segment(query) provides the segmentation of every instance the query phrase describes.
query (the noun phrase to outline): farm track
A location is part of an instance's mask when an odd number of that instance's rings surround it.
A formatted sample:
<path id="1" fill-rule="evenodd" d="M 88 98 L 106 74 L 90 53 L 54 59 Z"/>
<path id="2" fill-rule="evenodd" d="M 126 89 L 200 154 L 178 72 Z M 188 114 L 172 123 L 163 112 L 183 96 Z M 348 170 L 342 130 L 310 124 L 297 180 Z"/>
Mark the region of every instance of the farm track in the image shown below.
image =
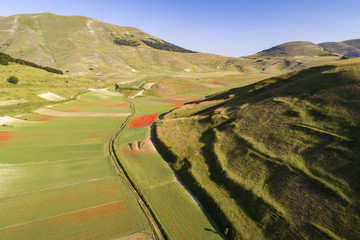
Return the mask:
<path id="1" fill-rule="evenodd" d="M 166 234 L 163 230 L 160 224 L 155 215 L 142 195 L 139 191 L 135 183 L 130 177 L 126 170 L 122 164 L 120 158 L 116 155 L 115 148 L 115 141 L 118 136 L 127 126 L 135 113 L 135 108 L 134 103 L 130 101 L 131 114 L 127 117 L 125 121 L 112 137 L 109 142 L 109 149 L 110 155 L 120 175 L 131 190 L 138 202 L 138 203 L 148 219 L 156 235 L 156 239 L 162 240 L 167 239 Z"/>

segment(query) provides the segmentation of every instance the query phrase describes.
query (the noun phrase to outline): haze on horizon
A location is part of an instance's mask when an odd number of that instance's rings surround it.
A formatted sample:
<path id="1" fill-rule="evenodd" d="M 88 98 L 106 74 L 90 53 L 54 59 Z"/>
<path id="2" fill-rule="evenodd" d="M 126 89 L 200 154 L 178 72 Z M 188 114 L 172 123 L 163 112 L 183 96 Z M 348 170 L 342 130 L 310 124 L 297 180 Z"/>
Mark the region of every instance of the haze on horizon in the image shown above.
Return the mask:
<path id="1" fill-rule="evenodd" d="M 0 11 L 0 16 L 8 16 L 16 14 L 49 12 L 60 15 L 79 15 L 122 26 L 130 26 L 138 28 L 148 33 L 185 48 L 197 51 L 237 57 L 253 54 L 260 51 L 279 44 L 290 41 L 310 41 L 316 43 L 331 41 L 341 41 L 360 37 L 360 33 L 356 29 L 360 22 L 360 16 L 357 11 L 360 7 L 360 2 L 355 0 L 338 1 L 334 0 L 300 1 L 292 1 L 276 0 L 272 1 L 258 0 L 251 1 L 241 0 L 226 0 L 222 2 L 211 0 L 188 1 L 190 0 L 172 2 L 163 0 L 153 1 L 138 0 L 130 1 L 117 0 L 89 1 L 82 0 L 74 1 L 34 0 L 30 2 L 23 0 L 16 0 L 2 3 Z"/>

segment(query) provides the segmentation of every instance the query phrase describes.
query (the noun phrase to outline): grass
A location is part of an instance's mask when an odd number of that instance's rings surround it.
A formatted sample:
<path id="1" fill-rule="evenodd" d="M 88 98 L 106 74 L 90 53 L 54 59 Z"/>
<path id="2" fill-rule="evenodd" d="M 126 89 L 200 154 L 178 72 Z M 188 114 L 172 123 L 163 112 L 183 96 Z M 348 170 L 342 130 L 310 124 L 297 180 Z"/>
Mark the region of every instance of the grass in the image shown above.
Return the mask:
<path id="1" fill-rule="evenodd" d="M 263 51 L 260 52 L 256 55 L 263 56 L 295 56 L 318 56 L 331 55 L 331 53 L 326 50 L 325 50 L 320 46 L 310 42 L 305 42 L 298 41 L 294 42 L 290 42 L 279 45 Z"/>
<path id="2" fill-rule="evenodd" d="M 51 92 L 62 97 L 69 99 L 78 94 L 87 91 L 88 88 L 101 88 L 109 85 L 109 83 L 100 83 L 96 81 L 88 79 L 84 79 L 58 75 L 34 68 L 17 64 L 11 64 L 7 66 L 0 65 L 0 73 L 1 77 L 0 82 L 0 102 L 3 101 L 25 99 L 27 102 L 11 105 L 1 106 L 0 111 L 0 115 L 5 115 L 5 114 L 14 116 L 19 114 L 28 113 L 35 109 L 51 104 L 52 102 L 38 97 L 39 94 L 44 93 Z M 19 84 L 11 84 L 6 81 L 7 78 L 13 75 L 20 79 Z"/>
<path id="3" fill-rule="evenodd" d="M 120 134 L 116 140 L 116 152 L 123 166 L 124 166 L 130 177 L 133 180 L 157 218 L 169 239 L 219 239 L 221 238 L 206 215 L 185 189 L 178 183 L 174 174 L 169 166 L 156 151 L 148 137 L 149 137 L 150 127 L 140 127 L 136 128 L 127 128 Z M 141 109 L 146 109 L 147 113 L 154 112 L 161 112 L 162 108 L 157 108 L 156 102 L 150 101 L 148 97 L 143 98 L 134 99 L 136 112 L 136 116 L 141 116 L 144 114 L 138 112 L 138 105 Z M 142 103 L 146 103 L 151 107 L 145 108 Z"/>
<path id="4" fill-rule="evenodd" d="M 156 128 L 157 146 L 180 178 L 199 199 L 227 237 L 233 239 L 284 239 L 309 238 L 352 239 L 360 236 L 356 226 L 360 221 L 360 217 L 356 209 L 359 207 L 359 189 L 357 185 L 359 178 L 359 150 L 357 149 L 359 128 L 359 60 L 349 60 L 294 72 L 262 81 L 245 87 L 232 89 L 212 96 L 199 103 L 189 104 L 168 113 Z"/>
<path id="5" fill-rule="evenodd" d="M 132 98 L 137 113 L 132 117 L 169 112 L 162 120 L 156 122 L 156 133 L 159 138 L 158 147 L 169 162 L 170 167 L 152 147 L 149 141 L 149 127 L 127 128 L 116 138 L 116 152 L 129 175 L 158 219 L 167 236 L 171 239 L 214 239 L 221 238 L 210 218 L 214 218 L 222 234 L 231 239 L 270 239 L 318 236 L 345 238 L 349 234 L 357 235 L 355 224 L 358 218 L 351 206 L 356 206 L 356 192 L 351 188 L 353 179 L 346 177 L 344 168 L 350 164 L 355 169 L 351 174 L 356 175 L 356 164 L 349 160 L 339 163 L 332 159 L 334 153 L 339 159 L 349 152 L 359 153 L 349 142 L 356 138 L 357 122 L 351 116 L 357 109 L 357 88 L 354 82 L 357 78 L 358 63 L 354 61 L 310 69 L 272 78 L 261 82 L 257 81 L 276 74 L 255 73 L 251 74 L 227 72 L 157 76 L 137 79 L 131 87 L 143 84 L 146 80 L 164 87 L 165 91 L 148 91 L 149 96 Z M 0 130 L 13 131 L 8 135 L 14 138 L 0 142 L 0 149 L 3 179 L 0 184 L 1 207 L 19 210 L 0 223 L 0 238 L 21 238 L 31 230 L 30 238 L 52 236 L 60 223 L 65 230 L 55 236 L 61 238 L 80 238 L 88 234 L 101 238 L 117 238 L 137 232 L 143 232 L 152 236 L 152 231 L 143 213 L 122 180 L 118 178 L 107 152 L 107 143 L 113 132 L 126 119 L 107 117 L 66 117 L 44 118 L 37 114 L 28 113 L 20 117 L 33 122 L 1 126 Z M 74 102 L 51 106 L 55 110 L 64 111 L 95 112 L 129 112 L 129 105 L 119 105 L 127 101 L 124 95 L 112 96 L 96 93 L 86 93 Z M 327 220 L 332 213 L 319 201 L 326 201 L 335 215 L 345 223 L 339 226 L 332 226 Z M 173 170 L 204 206 L 208 216 L 183 187 L 178 183 Z M 211 96 L 203 101 L 189 104 L 175 110 L 168 106 L 206 97 Z M 28 216 L 21 212 L 21 206 L 26 202 L 31 202 Z M 71 201 L 55 202 L 72 192 L 77 192 Z M 335 94 L 343 94 L 347 102 L 340 101 Z M 29 108 L 36 106 L 36 101 L 29 101 Z M 331 79 L 345 78 L 340 84 Z M 316 216 L 305 215 L 309 212 L 316 212 Z M 43 204 L 47 199 L 55 205 Z M 343 106 L 352 106 L 351 112 Z M 242 88 L 228 90 L 235 86 Z M 190 82 L 195 83 L 186 89 Z M 325 157 L 320 152 L 327 152 Z M 313 206 L 309 211 L 306 206 Z M 42 212 L 35 210 L 42 207 Z"/>
<path id="6" fill-rule="evenodd" d="M 187 196 L 188 192 L 178 183 L 174 182 L 154 188 L 154 189 L 145 191 L 144 195 L 160 220 L 161 225 L 166 229 L 169 239 L 221 239 L 221 237 L 209 222 L 209 221 L 204 214 L 199 214 L 200 209 L 197 203 L 192 199 Z"/>
<path id="7" fill-rule="evenodd" d="M 47 13 L 42 14 L 25 14 L 1 18 L 0 22 L 5 30 L 12 27 L 17 18 L 19 32 L 24 30 L 25 34 L 10 34 L 4 31 L 0 35 L 2 40 L 0 44 L 3 46 L 1 50 L 15 57 L 30 60 L 43 65 L 52 66 L 75 75 L 86 75 L 105 80 L 110 79 L 128 78 L 150 72 L 168 72 L 183 71 L 188 68 L 197 71 L 210 70 L 227 60 L 229 58 L 211 54 L 170 52 L 151 48 L 142 42 L 152 38 L 159 42 L 165 43 L 164 41 L 132 27 L 123 27 L 105 23 L 84 17 L 76 16 L 60 16 Z M 141 45 L 137 47 L 121 46 L 114 43 L 115 38 L 125 38 L 129 35 Z M 58 29 L 67 29 L 59 34 Z M 104 35 L 104 31 L 108 33 Z"/>
<path id="8" fill-rule="evenodd" d="M 118 147 L 116 152 L 122 161 L 123 164 L 129 173 L 130 176 L 140 189 L 144 189 L 164 182 L 172 180 L 174 176 L 171 170 L 167 164 L 162 159 L 159 154 L 143 143 L 138 143 L 143 145 L 140 150 L 132 150 L 128 144 Z M 119 141 L 121 141 L 121 135 Z"/>

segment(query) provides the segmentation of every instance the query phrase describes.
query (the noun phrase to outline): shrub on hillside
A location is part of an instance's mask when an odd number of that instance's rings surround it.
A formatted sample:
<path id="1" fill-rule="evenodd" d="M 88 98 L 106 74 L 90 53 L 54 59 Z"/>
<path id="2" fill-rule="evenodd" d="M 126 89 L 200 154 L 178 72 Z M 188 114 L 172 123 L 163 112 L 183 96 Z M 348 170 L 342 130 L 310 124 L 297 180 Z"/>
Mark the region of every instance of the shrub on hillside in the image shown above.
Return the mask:
<path id="1" fill-rule="evenodd" d="M 57 74 L 61 74 L 62 76 L 63 72 L 60 70 L 49 67 L 44 67 L 28 61 L 20 59 L 15 59 L 15 62 L 19 64 L 29 66 L 40 69 L 44 70 L 48 72 L 56 73 Z"/>
<path id="2" fill-rule="evenodd" d="M 115 40 L 113 42 L 118 45 L 129 46 L 131 46 L 136 47 L 140 45 L 140 43 L 138 41 L 130 39 L 115 38 Z"/>
<path id="3" fill-rule="evenodd" d="M 7 80 L 9 83 L 16 84 L 20 81 L 19 80 L 18 78 L 14 76 L 10 76 Z"/>
<path id="4" fill-rule="evenodd" d="M 8 62 L 13 62 L 16 60 L 9 55 L 4 53 L 2 53 L 0 52 L 0 59 L 4 59 Z"/>
<path id="5" fill-rule="evenodd" d="M 194 51 L 189 50 L 178 46 L 165 41 L 160 41 L 156 39 L 152 38 L 150 38 L 146 40 L 145 39 L 141 40 L 141 41 L 152 48 L 162 50 L 177 52 L 190 53 L 197 53 Z"/>
<path id="6" fill-rule="evenodd" d="M 0 65 L 8 65 L 8 61 L 5 59 L 0 57 Z"/>

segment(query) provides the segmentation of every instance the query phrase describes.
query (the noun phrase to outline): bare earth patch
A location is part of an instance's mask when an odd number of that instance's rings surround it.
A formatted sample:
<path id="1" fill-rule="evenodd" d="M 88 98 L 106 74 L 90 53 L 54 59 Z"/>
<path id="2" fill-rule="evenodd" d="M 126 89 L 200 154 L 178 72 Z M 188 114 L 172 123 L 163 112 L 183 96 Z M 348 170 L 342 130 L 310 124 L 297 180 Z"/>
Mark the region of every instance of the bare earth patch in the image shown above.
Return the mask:
<path id="1" fill-rule="evenodd" d="M 144 84 L 143 88 L 146 90 L 148 90 L 156 83 L 154 82 L 150 83 L 148 83 Z"/>
<path id="2" fill-rule="evenodd" d="M 0 117 L 0 125 L 9 124 L 15 122 L 24 122 L 24 120 L 22 120 L 15 118 L 7 116 L 3 116 L 5 117 Z"/>
<path id="3" fill-rule="evenodd" d="M 38 95 L 40 97 L 50 101 L 61 101 L 66 99 L 50 92 L 47 93 L 43 93 Z"/>
<path id="4" fill-rule="evenodd" d="M 142 90 L 140 91 L 134 95 L 129 97 L 130 98 L 134 98 L 138 96 L 142 96 L 144 91 L 146 90 Z"/>
<path id="5" fill-rule="evenodd" d="M 99 93 L 110 96 L 120 96 L 120 94 L 113 92 L 109 91 L 106 89 L 97 89 L 89 88 L 88 90 L 92 91 L 93 92 Z"/>
<path id="6" fill-rule="evenodd" d="M 0 102 L 0 106 L 13 105 L 20 103 L 25 103 L 29 101 L 24 99 L 19 99 L 17 100 L 12 100 L 4 101 Z"/>

